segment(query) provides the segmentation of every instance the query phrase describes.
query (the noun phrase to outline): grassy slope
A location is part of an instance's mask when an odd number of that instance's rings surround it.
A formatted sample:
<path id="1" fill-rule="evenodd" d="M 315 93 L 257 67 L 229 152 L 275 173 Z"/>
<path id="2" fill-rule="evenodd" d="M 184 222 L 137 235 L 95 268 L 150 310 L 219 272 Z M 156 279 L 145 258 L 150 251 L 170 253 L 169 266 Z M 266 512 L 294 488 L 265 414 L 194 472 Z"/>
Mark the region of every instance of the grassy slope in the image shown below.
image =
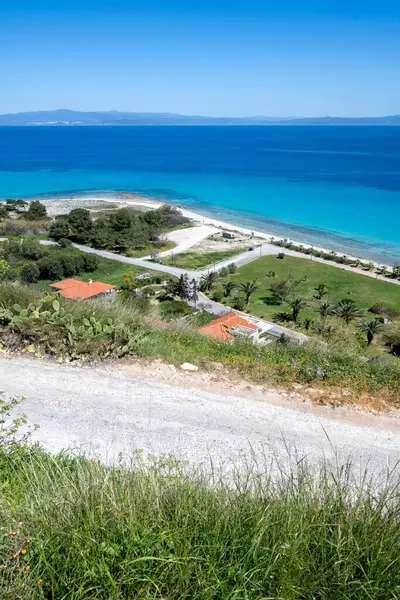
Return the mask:
<path id="1" fill-rule="evenodd" d="M 395 482 L 377 492 L 356 493 L 343 472 L 334 479 L 325 474 L 311 476 L 303 465 L 299 474 L 283 475 L 278 485 L 256 479 L 251 487 L 244 476 L 231 488 L 216 479 L 210 482 L 204 475 L 188 473 L 165 457 L 146 467 L 137 458 L 129 470 L 105 467 L 82 458 L 52 457 L 39 450 L 30 452 L 14 447 L 13 451 L 0 450 L 0 509 L 2 526 L 15 534 L 0 537 L 0 551 L 3 564 L 0 580 L 0 593 L 3 600 L 52 598 L 56 600 L 132 600 L 136 599 L 239 600 L 316 600 L 383 600 L 397 598 L 400 587 L 400 538 L 399 501 L 395 493 Z"/>
<path id="2" fill-rule="evenodd" d="M 291 275 L 297 280 L 308 278 L 296 288 L 295 295 L 309 301 L 311 308 L 307 311 L 302 311 L 302 316 L 311 316 L 314 312 L 311 307 L 317 305 L 313 299 L 314 289 L 317 285 L 323 283 L 327 286 L 328 293 L 323 299 L 333 303 L 346 298 L 353 299 L 361 309 L 367 309 L 376 302 L 384 304 L 400 310 L 400 286 L 374 279 L 370 277 L 343 270 L 339 268 L 304 259 L 287 256 L 281 261 L 274 256 L 266 256 L 240 267 L 232 279 L 235 283 L 239 283 L 256 279 L 260 287 L 258 291 L 253 295 L 250 306 L 250 312 L 257 316 L 272 317 L 274 313 L 285 308 L 277 306 L 268 306 L 262 299 L 271 295 L 269 288 L 272 283 L 280 281 Z M 277 277 L 273 278 L 267 277 L 268 271 L 275 271 Z"/>
<path id="3" fill-rule="evenodd" d="M 167 257 L 162 259 L 164 264 L 169 265 L 173 265 L 180 268 L 189 269 L 198 269 L 210 265 L 215 262 L 218 262 L 241 253 L 247 249 L 245 247 L 240 249 L 233 249 L 229 250 L 204 253 L 192 252 L 188 252 L 177 255 L 173 257 Z"/>

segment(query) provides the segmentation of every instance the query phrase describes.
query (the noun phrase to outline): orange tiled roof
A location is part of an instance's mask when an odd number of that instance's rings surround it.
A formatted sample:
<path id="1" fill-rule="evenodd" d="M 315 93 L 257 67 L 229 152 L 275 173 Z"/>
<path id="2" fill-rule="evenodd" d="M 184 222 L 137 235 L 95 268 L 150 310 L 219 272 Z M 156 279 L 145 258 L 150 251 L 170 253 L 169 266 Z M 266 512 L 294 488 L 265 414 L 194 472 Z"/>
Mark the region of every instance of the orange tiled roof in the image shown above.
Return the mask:
<path id="1" fill-rule="evenodd" d="M 199 333 L 223 340 L 230 340 L 234 337 L 227 331 L 233 327 L 242 326 L 254 330 L 258 330 L 258 327 L 236 313 L 235 312 L 231 312 L 205 325 L 199 329 Z"/>
<path id="2" fill-rule="evenodd" d="M 70 299 L 76 299 L 80 298 L 85 299 L 93 297 L 111 290 L 115 289 L 115 285 L 107 284 L 100 282 L 86 283 L 79 280 L 69 278 L 50 285 L 55 290 L 60 291 L 61 296 Z"/>

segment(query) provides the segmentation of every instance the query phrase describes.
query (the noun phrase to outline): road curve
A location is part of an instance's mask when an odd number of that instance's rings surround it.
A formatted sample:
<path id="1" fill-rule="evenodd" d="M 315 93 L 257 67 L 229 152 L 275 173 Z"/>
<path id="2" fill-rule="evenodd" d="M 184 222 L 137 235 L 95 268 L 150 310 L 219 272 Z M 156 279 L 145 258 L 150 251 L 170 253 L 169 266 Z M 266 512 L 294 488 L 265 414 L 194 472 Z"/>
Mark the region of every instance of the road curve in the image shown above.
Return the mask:
<path id="1" fill-rule="evenodd" d="M 383 427 L 379 417 L 371 417 L 374 426 L 365 426 L 328 418 L 329 412 L 322 414 L 310 413 L 279 405 L 279 393 L 272 392 L 265 393 L 265 400 L 215 394 L 198 389 L 175 387 L 148 380 L 135 379 L 116 367 L 79 368 L 60 365 L 26 358 L 0 359 L 0 388 L 2 397 L 26 397 L 22 410 L 26 413 L 31 424 L 40 424 L 40 429 L 34 434 L 51 452 L 58 452 L 65 448 L 77 447 L 96 454 L 104 460 L 115 461 L 119 453 L 129 453 L 137 448 L 154 454 L 169 453 L 196 464 L 209 465 L 211 459 L 213 464 L 229 470 L 233 461 L 238 463 L 251 454 L 258 464 L 276 458 L 283 464 L 288 464 L 290 450 L 308 458 L 314 464 L 325 458 L 343 463 L 350 456 L 356 474 L 368 464 L 371 472 L 380 474 L 400 460 L 400 431 L 396 418 L 390 428 Z"/>

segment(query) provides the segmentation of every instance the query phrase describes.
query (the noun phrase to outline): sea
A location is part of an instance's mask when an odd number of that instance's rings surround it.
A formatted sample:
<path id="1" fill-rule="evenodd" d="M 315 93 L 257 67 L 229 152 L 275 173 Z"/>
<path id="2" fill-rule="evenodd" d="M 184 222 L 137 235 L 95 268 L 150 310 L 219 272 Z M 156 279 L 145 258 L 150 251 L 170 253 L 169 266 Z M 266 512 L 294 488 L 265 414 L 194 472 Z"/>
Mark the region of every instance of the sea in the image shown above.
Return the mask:
<path id="1" fill-rule="evenodd" d="M 124 190 L 182 206 L 207 216 L 304 243 L 310 243 L 386 264 L 400 264 L 400 127 L 200 126 L 142 126 L 129 127 L 97 126 L 30 126 L 26 127 L 0 127 L 0 198 L 17 197 L 83 197 L 95 193 L 107 199 Z"/>

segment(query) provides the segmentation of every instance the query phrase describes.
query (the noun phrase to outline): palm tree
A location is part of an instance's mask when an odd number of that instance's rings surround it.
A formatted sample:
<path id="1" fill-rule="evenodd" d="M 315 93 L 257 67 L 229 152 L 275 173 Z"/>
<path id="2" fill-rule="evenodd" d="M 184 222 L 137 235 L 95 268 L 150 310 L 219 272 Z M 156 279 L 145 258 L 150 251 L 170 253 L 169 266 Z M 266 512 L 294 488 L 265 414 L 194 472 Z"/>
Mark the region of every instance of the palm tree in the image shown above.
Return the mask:
<path id="1" fill-rule="evenodd" d="M 257 284 L 256 280 L 252 280 L 254 281 L 250 281 L 242 283 L 241 283 L 239 287 L 242 292 L 244 293 L 246 300 L 246 304 L 249 304 L 251 299 L 251 295 L 257 291 L 259 286 Z"/>
<path id="2" fill-rule="evenodd" d="M 301 309 L 305 308 L 306 307 L 306 303 L 300 298 L 294 298 L 296 299 L 288 300 L 287 303 L 292 311 L 291 313 L 292 317 L 292 321 L 296 323 Z"/>
<path id="3" fill-rule="evenodd" d="M 326 285 L 322 283 L 323 284 L 318 284 L 316 288 L 314 288 L 315 291 L 314 298 L 318 300 L 321 300 L 327 293 Z"/>
<path id="4" fill-rule="evenodd" d="M 225 297 L 229 297 L 235 286 L 234 282 L 230 281 L 227 281 L 227 282 L 223 284 L 224 292 Z"/>
<path id="5" fill-rule="evenodd" d="M 322 319 L 324 319 L 328 316 L 333 314 L 335 309 L 333 305 L 328 302 L 324 302 L 318 307 L 318 311 Z"/>
<path id="6" fill-rule="evenodd" d="M 383 325 L 377 318 L 374 318 L 369 321 L 365 320 L 358 325 L 359 329 L 365 333 L 367 337 L 367 343 L 369 347 L 373 340 L 375 335 L 380 331 Z"/>
<path id="7" fill-rule="evenodd" d="M 291 321 L 292 321 L 292 314 L 288 312 L 278 312 L 273 315 L 273 321 L 278 323 L 280 322 L 287 323 Z"/>
<path id="8" fill-rule="evenodd" d="M 363 316 L 363 312 L 357 307 L 354 301 L 349 299 L 346 299 L 339 302 L 334 310 L 334 314 L 345 321 L 348 326 L 351 321 Z"/>
<path id="9" fill-rule="evenodd" d="M 200 287 L 201 291 L 211 291 L 215 283 L 218 278 L 218 274 L 215 272 L 211 271 L 207 273 L 206 273 L 201 276 L 200 283 Z"/>

